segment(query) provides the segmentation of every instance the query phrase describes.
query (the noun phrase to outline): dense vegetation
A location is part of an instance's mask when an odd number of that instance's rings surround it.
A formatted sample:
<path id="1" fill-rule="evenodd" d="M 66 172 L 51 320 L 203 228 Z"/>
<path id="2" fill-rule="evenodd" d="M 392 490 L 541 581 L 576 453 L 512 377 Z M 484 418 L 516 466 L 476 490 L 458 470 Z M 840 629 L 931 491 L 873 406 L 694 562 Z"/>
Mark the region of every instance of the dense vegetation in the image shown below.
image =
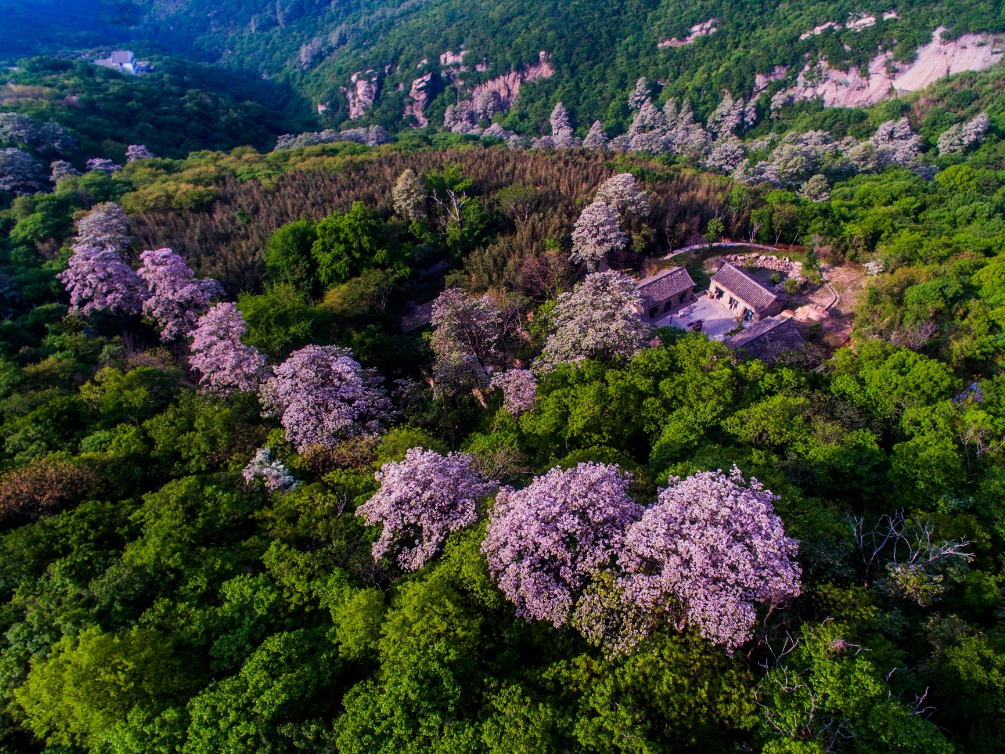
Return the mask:
<path id="1" fill-rule="evenodd" d="M 982 145 L 943 161 L 934 182 L 898 166 L 837 182 L 822 203 L 766 186 L 742 187 L 676 160 L 600 151 L 513 152 L 459 136 L 413 137 L 379 149 L 343 143 L 262 154 L 248 148 L 133 161 L 121 170 L 63 177 L 54 193 L 17 197 L 4 213 L 3 474 L 0 478 L 3 738 L 6 751 L 573 751 L 596 752 L 718 751 L 743 746 L 770 751 L 1000 751 L 1005 638 L 1002 633 L 1003 445 L 1002 174 L 994 168 L 1000 144 L 993 130 Z M 654 621 L 620 652 L 589 609 L 566 625 L 552 608 L 516 608 L 497 555 L 481 545 L 505 536 L 503 511 L 526 504 L 562 470 L 593 469 L 615 463 L 632 477 L 617 499 L 628 517 L 672 509 L 663 487 L 687 476 L 694 496 L 717 483 L 698 474 L 733 467 L 770 489 L 786 535 L 799 541 L 800 596 L 759 608 L 749 635 L 731 655 L 697 617 Z M 595 358 L 563 363 L 561 298 L 583 274 L 567 262 L 573 225 L 601 182 L 628 171 L 647 192 L 645 215 L 624 217 L 625 247 L 608 258 L 617 270 L 650 269 L 660 254 L 707 235 L 804 244 L 806 266 L 881 261 L 885 269 L 862 296 L 853 342 L 834 354 L 817 348 L 771 366 L 744 360 L 703 336 L 662 329 L 639 347 L 594 350 Z M 172 247 L 199 276 L 217 278 L 236 305 L 189 339 L 170 337 L 162 304 L 72 315 L 60 272 L 96 223 L 80 221 L 111 200 L 129 213 L 127 264 L 143 250 Z M 340 423 L 318 435 L 303 376 L 367 368 L 368 432 L 360 435 Z M 458 522 L 410 540 L 408 499 L 389 486 L 418 474 L 434 489 L 473 490 L 452 504 Z M 457 286 L 432 335 L 401 329 L 411 304 L 435 299 L 444 285 Z M 212 347 L 233 326 L 242 355 L 242 375 L 230 381 Z M 490 348 L 466 340 L 467 321 L 500 328 Z M 260 352 L 275 371 L 277 392 L 255 394 Z M 705 279 L 702 254 L 684 259 L 696 280 Z M 544 347 L 555 366 L 526 376 Z M 489 366 L 514 378 L 485 383 Z M 155 284 L 149 251 L 139 273 Z M 422 546 L 421 557 L 398 555 L 408 543 Z M 483 478 L 516 488 L 496 495 Z"/>
<path id="2" fill-rule="evenodd" d="M 263 82 L 245 74 L 174 58 L 154 58 L 155 70 L 139 77 L 103 69 L 83 60 L 69 61 L 50 58 L 35 58 L 22 62 L 21 70 L 8 72 L 8 85 L 0 95 L 0 110 L 20 113 L 39 121 L 59 123 L 71 129 L 79 143 L 81 153 L 89 157 L 100 156 L 123 162 L 129 144 L 143 144 L 159 156 L 178 158 L 202 149 L 226 150 L 248 144 L 264 150 L 272 147 L 278 134 L 302 129 L 311 122 L 301 103 L 287 88 Z"/>
<path id="3" fill-rule="evenodd" d="M 131 30 L 173 51 L 226 64 L 218 68 L 155 55 L 155 72 L 137 78 L 54 57 L 24 60 L 0 96 L 0 496 L 0 754 L 424 753 L 891 752 L 1005 752 L 1005 117 L 1001 69 L 953 77 L 921 93 L 864 110 L 791 104 L 736 137 L 705 121 L 725 87 L 744 97 L 754 74 L 819 53 L 842 65 L 859 65 L 883 45 L 903 59 L 951 17 L 953 33 L 1004 30 L 997 5 L 918 2 L 895 7 L 901 17 L 864 30 L 795 41 L 812 25 L 891 8 L 813 1 L 772 7 L 746 2 L 604 4 L 425 2 L 214 4 L 155 1 L 141 11 L 124 3 L 80 23 L 75 36 L 39 35 L 44 52 Z M 580 138 L 595 117 L 621 145 L 536 149 L 427 128 L 374 147 L 346 141 L 271 151 L 279 134 L 315 129 L 306 101 L 335 101 L 353 71 L 392 64 L 370 121 L 394 130 L 418 60 L 463 47 L 489 62 L 471 84 L 551 53 L 558 75 L 530 85 L 502 124 L 531 136 L 568 117 Z M 803 265 L 787 292 L 800 302 L 842 276 L 858 281 L 831 314 L 845 329 L 803 323 L 807 346 L 765 364 L 695 332 L 646 325 L 636 314 L 636 278 L 678 264 L 704 289 L 723 238 L 773 245 Z M 640 128 L 670 97 L 692 99 L 699 124 Z M 714 15 L 720 30 L 683 49 L 655 45 Z M 650 78 L 649 103 L 629 101 L 640 74 Z M 344 103 L 321 117 L 327 127 L 344 120 Z M 429 112 L 439 116 L 457 91 L 448 89 Z M 701 152 L 679 146 L 698 132 Z"/>

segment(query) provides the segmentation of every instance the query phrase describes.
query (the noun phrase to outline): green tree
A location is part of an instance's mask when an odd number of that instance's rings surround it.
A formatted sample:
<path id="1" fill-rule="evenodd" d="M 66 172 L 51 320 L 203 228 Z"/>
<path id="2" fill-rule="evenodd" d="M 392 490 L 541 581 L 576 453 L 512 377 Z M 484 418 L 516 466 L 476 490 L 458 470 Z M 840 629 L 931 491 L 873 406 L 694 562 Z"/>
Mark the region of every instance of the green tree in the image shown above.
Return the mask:
<path id="1" fill-rule="evenodd" d="M 102 741 L 104 734 L 136 707 L 157 710 L 183 699 L 195 680 L 190 672 L 190 665 L 174 653 L 170 640 L 155 630 L 137 627 L 128 632 L 104 633 L 94 627 L 73 638 L 65 638 L 56 644 L 46 659 L 33 661 L 25 685 L 14 694 L 24 710 L 29 728 L 39 738 L 52 745 L 97 747 Z"/>

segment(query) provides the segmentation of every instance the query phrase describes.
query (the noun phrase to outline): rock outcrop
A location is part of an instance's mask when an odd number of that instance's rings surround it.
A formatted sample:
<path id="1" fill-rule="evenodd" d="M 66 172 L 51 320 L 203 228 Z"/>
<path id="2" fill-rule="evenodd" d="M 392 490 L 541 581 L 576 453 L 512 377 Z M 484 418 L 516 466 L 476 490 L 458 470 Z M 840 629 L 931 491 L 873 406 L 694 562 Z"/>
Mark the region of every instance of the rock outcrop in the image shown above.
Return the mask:
<path id="1" fill-rule="evenodd" d="M 674 37 L 668 40 L 663 40 L 658 43 L 657 48 L 676 47 L 681 47 L 691 44 L 700 37 L 712 34 L 718 30 L 717 27 L 718 18 L 714 17 L 706 21 L 693 25 L 690 29 L 690 33 L 682 39 Z"/>
<path id="2" fill-rule="evenodd" d="M 373 105 L 379 92 L 381 77 L 380 72 L 371 69 L 354 73 L 350 80 L 350 87 L 342 89 L 349 105 L 349 119 L 355 119 L 362 117 Z"/>
<path id="3" fill-rule="evenodd" d="M 780 100 L 821 99 L 826 107 L 861 107 L 873 105 L 887 98 L 923 89 L 939 79 L 955 73 L 984 70 L 1000 62 L 1003 58 L 1001 41 L 998 36 L 989 34 L 967 34 L 949 42 L 940 38 L 945 27 L 939 27 L 928 44 L 918 50 L 914 61 L 909 64 L 896 63 L 891 52 L 884 52 L 874 57 L 869 63 L 867 75 L 863 76 L 856 70 L 841 71 L 832 68 L 823 60 L 807 65 L 800 73 L 795 86 L 776 96 Z"/>
<path id="4" fill-rule="evenodd" d="M 404 117 L 413 116 L 417 122 L 420 128 L 427 126 L 429 122 L 424 113 L 436 92 L 439 81 L 435 73 L 431 72 L 413 80 L 409 93 L 410 101 L 406 104 Z"/>
<path id="5" fill-rule="evenodd" d="M 541 78 L 548 78 L 554 75 L 554 69 L 550 62 L 548 53 L 541 51 L 538 63 L 489 80 L 475 87 L 468 100 L 460 102 L 447 108 L 444 118 L 444 125 L 447 129 L 460 133 L 470 133 L 477 129 L 477 123 L 483 118 L 491 118 L 495 113 L 509 110 L 518 98 L 521 86 L 525 83 Z"/>

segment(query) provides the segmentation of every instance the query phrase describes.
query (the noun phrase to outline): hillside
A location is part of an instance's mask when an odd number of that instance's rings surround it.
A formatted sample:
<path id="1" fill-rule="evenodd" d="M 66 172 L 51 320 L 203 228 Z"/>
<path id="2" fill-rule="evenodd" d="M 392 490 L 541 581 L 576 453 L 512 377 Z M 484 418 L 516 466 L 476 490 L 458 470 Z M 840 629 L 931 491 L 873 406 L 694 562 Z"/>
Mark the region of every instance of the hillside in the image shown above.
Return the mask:
<path id="1" fill-rule="evenodd" d="M 354 99 L 369 99 L 367 88 L 350 81 L 355 73 L 367 78 L 378 92 L 372 108 L 356 107 L 367 122 L 379 122 L 393 132 L 411 121 L 401 119 L 407 108 L 439 127 L 445 107 L 467 97 L 476 86 L 535 65 L 545 51 L 552 70 L 524 87 L 514 106 L 488 117 L 517 132 L 538 135 L 555 101 L 564 102 L 582 136 L 595 118 L 614 134 L 626 129 L 630 119 L 628 96 L 640 75 L 659 85 L 659 98 L 687 98 L 701 116 L 708 116 L 726 89 L 735 97 L 747 97 L 768 84 L 768 97 L 788 85 L 798 97 L 829 93 L 808 88 L 816 60 L 824 61 L 827 70 L 851 73 L 831 77 L 845 93 L 830 93 L 828 104 L 873 104 L 890 89 L 881 80 L 888 64 L 902 64 L 906 71 L 891 82 L 901 91 L 925 88 L 939 72 L 933 60 L 907 71 L 915 57 L 944 26 L 948 37 L 969 49 L 944 62 L 948 73 L 995 64 L 993 33 L 1005 31 L 1005 17 L 994 3 L 914 2 L 880 6 L 811 1 L 779 5 L 740 1 L 536 2 L 517 0 L 472 3 L 460 0 L 396 3 L 316 4 L 306 2 L 264 6 L 254 14 L 246 4 L 220 3 L 210 15 L 193 13 L 194 4 L 155 3 L 142 32 L 225 65 L 254 68 L 289 81 L 316 104 L 325 106 L 325 125 L 335 126 L 350 116 Z M 846 94 L 861 85 L 853 77 L 873 69 L 872 100 Z"/>

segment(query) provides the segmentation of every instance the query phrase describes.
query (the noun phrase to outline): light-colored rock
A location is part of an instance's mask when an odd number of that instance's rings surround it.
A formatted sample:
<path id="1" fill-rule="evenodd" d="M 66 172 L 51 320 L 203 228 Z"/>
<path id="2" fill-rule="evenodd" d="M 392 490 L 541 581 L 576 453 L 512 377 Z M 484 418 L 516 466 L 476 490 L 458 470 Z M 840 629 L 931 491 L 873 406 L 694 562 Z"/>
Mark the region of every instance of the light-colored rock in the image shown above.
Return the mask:
<path id="1" fill-rule="evenodd" d="M 356 119 L 363 116 L 367 110 L 371 108 L 378 95 L 380 83 L 380 75 L 372 69 L 354 73 L 351 78 L 349 87 L 342 90 L 349 103 L 349 119 Z"/>
<path id="2" fill-rule="evenodd" d="M 718 18 L 714 17 L 706 21 L 696 24 L 691 27 L 690 32 L 684 39 L 679 39 L 675 37 L 668 40 L 663 40 L 658 43 L 658 48 L 675 47 L 681 47 L 691 44 L 700 37 L 712 34 L 717 31 L 717 26 Z"/>
<path id="3" fill-rule="evenodd" d="M 821 99 L 827 107 L 855 107 L 870 106 L 890 97 L 923 89 L 939 79 L 955 73 L 984 70 L 1003 60 L 999 36 L 990 34 L 967 34 L 954 41 L 943 42 L 940 35 L 946 29 L 940 26 L 933 34 L 933 40 L 918 50 L 914 62 L 907 65 L 895 63 L 890 52 L 880 53 L 869 62 L 867 77 L 861 76 L 857 69 L 845 71 L 833 69 L 823 60 L 808 65 L 800 72 L 796 85 L 783 94 L 792 99 Z"/>
<path id="4" fill-rule="evenodd" d="M 425 127 L 428 123 L 428 118 L 425 117 L 424 112 L 433 96 L 433 78 L 434 74 L 430 72 L 414 80 L 409 91 L 410 102 L 405 106 L 405 116 L 411 115 L 415 117 L 419 127 Z"/>
<path id="5" fill-rule="evenodd" d="M 518 98 L 522 84 L 541 78 L 548 78 L 554 75 L 554 68 L 551 64 L 548 53 L 541 51 L 537 64 L 491 79 L 473 88 L 469 98 L 449 107 L 444 117 L 444 126 L 450 130 L 460 133 L 471 133 L 481 118 L 491 118 L 493 114 L 509 110 Z"/>

